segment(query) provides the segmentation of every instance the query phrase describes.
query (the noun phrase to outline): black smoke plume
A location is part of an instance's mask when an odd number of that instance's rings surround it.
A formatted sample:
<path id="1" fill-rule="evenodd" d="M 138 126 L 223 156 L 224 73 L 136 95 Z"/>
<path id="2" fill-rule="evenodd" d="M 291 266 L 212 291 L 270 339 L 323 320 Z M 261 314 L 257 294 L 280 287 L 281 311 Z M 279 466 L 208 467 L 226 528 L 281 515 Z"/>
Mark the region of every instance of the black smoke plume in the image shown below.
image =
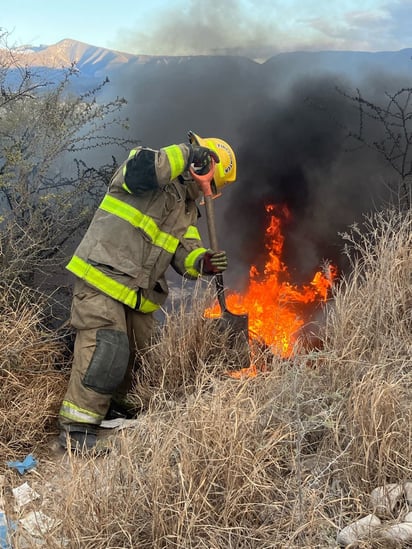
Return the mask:
<path id="1" fill-rule="evenodd" d="M 359 122 L 356 105 L 337 91 L 336 86 L 353 90 L 356 85 L 373 94 L 372 99 L 376 99 L 387 90 L 388 82 L 383 74 L 375 75 L 372 89 L 368 81 L 354 83 L 340 73 L 290 79 L 287 72 L 275 72 L 269 63 L 259 64 L 243 57 L 194 57 L 144 65 L 131 75 L 125 70 L 118 83 L 129 104 L 129 116 L 134 138 L 145 146 L 156 147 L 186 141 L 187 130 L 192 130 L 205 137 L 219 137 L 228 141 L 236 151 L 238 163 L 238 181 L 225 190 L 222 197 L 215 201 L 218 223 L 220 247 L 227 250 L 231 262 L 226 279 L 236 289 L 246 283 L 250 264 L 262 269 L 266 257 L 264 234 L 267 222 L 265 203 L 285 204 L 291 212 L 291 218 L 284 226 L 285 245 L 284 258 L 295 283 L 308 282 L 324 260 L 330 260 L 341 269 L 345 268 L 342 239 L 339 234 L 354 222 L 361 221 L 364 214 L 383 205 L 388 199 L 387 181 L 394 175 L 374 150 L 349 141 L 347 135 L 349 130 L 355 131 Z M 201 227 L 206 240 L 207 233 L 203 217 Z"/>

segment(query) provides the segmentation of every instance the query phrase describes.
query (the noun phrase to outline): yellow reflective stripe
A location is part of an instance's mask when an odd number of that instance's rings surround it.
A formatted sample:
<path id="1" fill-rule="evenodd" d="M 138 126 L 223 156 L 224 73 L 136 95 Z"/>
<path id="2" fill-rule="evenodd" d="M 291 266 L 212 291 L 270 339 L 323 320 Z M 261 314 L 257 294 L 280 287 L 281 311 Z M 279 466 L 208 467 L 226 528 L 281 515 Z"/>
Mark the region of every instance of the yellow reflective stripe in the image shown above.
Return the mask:
<path id="1" fill-rule="evenodd" d="M 161 306 L 140 295 L 140 306 L 136 309 L 138 296 L 138 292 L 114 280 L 100 271 L 95 267 L 89 264 L 77 256 L 73 256 L 66 268 L 74 274 L 102 292 L 116 300 L 132 308 L 144 313 L 150 313 L 156 311 Z"/>
<path id="2" fill-rule="evenodd" d="M 73 256 L 66 268 L 74 274 L 102 292 L 116 300 L 121 302 L 134 309 L 137 303 L 137 292 L 134 290 L 114 280 L 100 271 L 96 268 L 77 256 Z"/>
<path id="3" fill-rule="evenodd" d="M 146 298 L 141 295 L 141 300 L 140 305 L 138 310 L 143 313 L 150 313 L 155 311 L 159 309 L 159 305 Z"/>
<path id="4" fill-rule="evenodd" d="M 142 230 L 152 240 L 153 244 L 164 249 L 173 255 L 179 244 L 179 240 L 174 236 L 160 230 L 154 220 L 150 217 L 144 214 L 137 209 L 120 200 L 108 195 L 106 195 L 99 207 L 99 208 L 120 218 L 128 222 L 133 226 Z"/>
<path id="5" fill-rule="evenodd" d="M 128 160 L 136 154 L 137 150 L 138 149 L 133 149 L 129 152 L 128 159 Z M 127 162 L 125 162 L 122 170 L 123 176 L 125 176 L 127 169 Z M 126 185 L 126 189 L 129 193 L 130 192 L 127 187 Z M 124 183 L 123 185 L 125 185 Z"/>
<path id="6" fill-rule="evenodd" d="M 200 255 L 204 254 L 207 250 L 204 248 L 199 248 L 190 252 L 187 256 L 184 263 L 186 271 L 188 274 L 194 277 L 199 277 L 200 273 L 195 267 L 196 260 L 197 260 Z"/>
<path id="7" fill-rule="evenodd" d="M 124 190 L 130 194 L 132 194 L 132 193 L 128 187 L 125 182 L 123 182 L 122 187 Z"/>
<path id="8" fill-rule="evenodd" d="M 215 164 L 215 170 L 218 170 L 220 178 L 224 180 L 225 175 L 224 168 L 222 162 L 218 162 L 220 163 Z M 216 146 L 213 142 L 209 140 L 205 140 L 208 148 L 212 149 L 219 156 L 218 148 Z"/>
<path id="9" fill-rule="evenodd" d="M 79 423 L 84 423 L 95 424 L 99 425 L 104 418 L 104 416 L 96 413 L 92 411 L 81 408 L 77 406 L 73 403 L 69 401 L 64 400 L 58 414 L 68 419 L 75 421 Z"/>
<path id="10" fill-rule="evenodd" d="M 185 239 L 190 239 L 201 240 L 201 238 L 198 230 L 196 226 L 190 225 L 192 226 L 189 226 L 184 236 Z"/>
<path id="11" fill-rule="evenodd" d="M 185 159 L 182 151 L 178 145 L 173 145 L 163 148 L 168 158 L 171 170 L 171 180 L 175 179 L 179 175 L 184 171 L 185 165 Z"/>

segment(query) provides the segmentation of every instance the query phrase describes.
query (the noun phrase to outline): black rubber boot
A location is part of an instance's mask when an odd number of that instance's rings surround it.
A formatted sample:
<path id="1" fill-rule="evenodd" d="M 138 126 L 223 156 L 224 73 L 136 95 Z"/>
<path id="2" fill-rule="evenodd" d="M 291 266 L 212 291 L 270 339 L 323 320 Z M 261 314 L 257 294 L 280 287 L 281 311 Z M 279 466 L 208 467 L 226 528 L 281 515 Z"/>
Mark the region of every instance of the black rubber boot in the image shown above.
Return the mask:
<path id="1" fill-rule="evenodd" d="M 94 456 L 98 456 L 106 454 L 110 451 L 110 447 L 106 444 L 104 440 L 98 440 L 96 432 L 84 431 L 83 432 L 77 431 L 70 431 L 70 432 L 62 430 L 59 436 L 59 443 L 64 449 L 72 453 L 77 454 Z"/>

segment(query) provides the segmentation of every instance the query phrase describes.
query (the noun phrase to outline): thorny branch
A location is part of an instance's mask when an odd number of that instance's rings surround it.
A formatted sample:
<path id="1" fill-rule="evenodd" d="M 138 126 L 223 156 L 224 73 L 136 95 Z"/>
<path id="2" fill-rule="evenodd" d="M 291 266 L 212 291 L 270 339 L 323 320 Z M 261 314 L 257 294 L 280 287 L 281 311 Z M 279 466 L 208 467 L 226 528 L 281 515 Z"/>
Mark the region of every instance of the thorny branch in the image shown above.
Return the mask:
<path id="1" fill-rule="evenodd" d="M 384 92 L 385 100 L 379 105 L 365 98 L 357 87 L 356 94 L 350 94 L 337 87 L 337 92 L 353 103 L 358 112 L 358 126 L 356 130 L 349 129 L 347 133 L 348 137 L 378 152 L 399 176 L 399 189 L 401 193 L 400 199 L 408 208 L 411 204 L 412 158 L 412 110 L 411 106 L 412 88 L 405 87 L 393 93 Z M 373 135 L 381 135 L 374 139 Z"/>

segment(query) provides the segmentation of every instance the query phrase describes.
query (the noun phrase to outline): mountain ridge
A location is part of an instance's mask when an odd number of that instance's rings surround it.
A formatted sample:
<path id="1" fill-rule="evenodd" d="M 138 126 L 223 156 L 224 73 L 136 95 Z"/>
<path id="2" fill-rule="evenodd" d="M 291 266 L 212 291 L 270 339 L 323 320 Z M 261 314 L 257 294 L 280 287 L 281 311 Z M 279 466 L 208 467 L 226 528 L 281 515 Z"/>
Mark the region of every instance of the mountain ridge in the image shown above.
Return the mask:
<path id="1" fill-rule="evenodd" d="M 66 38 L 54 44 L 42 46 L 33 50 L 26 46 L 24 50 L 15 50 L 18 61 L 31 66 L 44 67 L 52 69 L 60 68 L 69 66 L 75 63 L 79 69 L 87 65 L 107 66 L 109 69 L 129 62 L 132 60 L 140 59 L 143 63 L 145 61 L 144 56 L 138 56 L 124 52 L 100 47 Z"/>
<path id="2" fill-rule="evenodd" d="M 405 60 L 409 61 L 412 73 L 412 48 L 406 48 L 396 51 L 383 50 L 374 52 L 345 50 L 318 50 L 312 51 L 300 50 L 278 53 L 261 62 L 245 56 L 195 55 L 164 55 L 134 54 L 118 50 L 101 47 L 67 38 L 65 38 L 55 44 L 34 47 L 26 45 L 16 49 L 13 52 L 22 64 L 53 69 L 71 66 L 74 62 L 78 68 L 93 67 L 97 69 L 107 68 L 109 71 L 126 64 L 167 63 L 202 58 L 243 58 L 260 65 L 274 66 L 288 64 L 306 64 L 308 60 L 320 64 L 333 66 L 338 60 L 342 61 L 347 60 L 343 64 L 362 61 L 371 63 L 377 67 L 391 61 L 401 59 L 404 65 Z"/>
<path id="3" fill-rule="evenodd" d="M 62 69 L 75 66 L 78 77 L 71 84 L 75 93 L 81 93 L 98 85 L 107 79 L 114 84 L 106 89 L 106 99 L 119 94 L 127 99 L 131 96 L 130 89 L 136 89 L 137 81 L 141 90 L 148 86 L 153 90 L 172 85 L 178 78 L 192 88 L 197 80 L 204 86 L 229 85 L 232 94 L 243 95 L 244 101 L 248 101 L 247 92 L 250 81 L 261 82 L 262 86 L 272 86 L 287 93 L 291 85 L 303 80 L 308 82 L 315 77 L 331 77 L 333 81 L 344 81 L 355 86 L 371 77 L 370 82 L 385 77 L 385 82 L 408 88 L 412 71 L 412 47 L 396 51 L 373 52 L 340 50 L 297 51 L 279 53 L 262 62 L 244 56 L 234 55 L 201 55 L 179 56 L 139 55 L 95 46 L 68 38 L 54 44 L 31 48 L 26 45 L 12 51 L 0 50 L 0 62 L 5 59 L 4 67 L 25 66 L 51 81 L 58 79 Z"/>
<path id="4" fill-rule="evenodd" d="M 14 50 L 19 60 L 28 61 L 30 65 L 52 68 L 60 68 L 63 66 L 67 66 L 74 62 L 80 67 L 89 63 L 94 64 L 99 63 L 104 59 L 109 60 L 110 64 L 117 64 L 128 63 L 132 61 L 142 64 L 155 60 L 171 60 L 190 59 L 200 57 L 243 57 L 239 56 L 195 55 L 164 55 L 134 54 L 121 51 L 92 45 L 84 42 L 80 42 L 69 38 L 66 38 L 52 45 L 42 45 L 34 49 L 30 46 L 26 45 Z"/>

